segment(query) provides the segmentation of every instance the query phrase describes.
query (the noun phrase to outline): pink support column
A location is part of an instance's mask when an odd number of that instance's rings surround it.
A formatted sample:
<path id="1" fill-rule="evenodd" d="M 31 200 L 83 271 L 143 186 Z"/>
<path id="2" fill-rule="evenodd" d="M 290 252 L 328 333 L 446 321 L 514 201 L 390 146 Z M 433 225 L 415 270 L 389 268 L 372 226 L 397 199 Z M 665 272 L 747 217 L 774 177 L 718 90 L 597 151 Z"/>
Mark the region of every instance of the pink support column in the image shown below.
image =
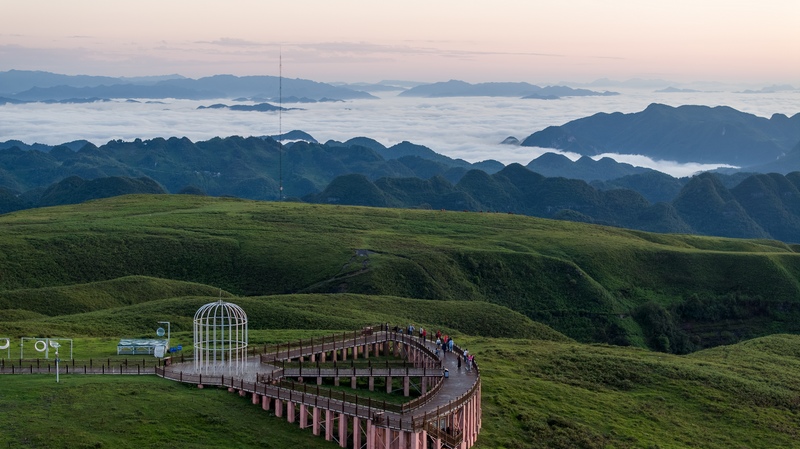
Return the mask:
<path id="1" fill-rule="evenodd" d="M 320 361 L 321 363 L 325 363 L 326 361 L 326 352 L 322 351 L 320 355 Z"/>
<path id="2" fill-rule="evenodd" d="M 316 362 L 316 354 L 312 353 L 310 357 L 310 361 L 312 362 Z"/>
<path id="3" fill-rule="evenodd" d="M 345 346 L 341 351 L 342 357 L 342 361 L 346 361 L 347 359 L 347 354 L 348 350 Z"/>
<path id="4" fill-rule="evenodd" d="M 334 419 L 332 410 L 326 409 L 325 412 L 325 438 L 327 441 L 331 441 L 333 437 L 333 425 Z"/>
<path id="5" fill-rule="evenodd" d="M 339 386 L 340 384 L 340 379 L 337 375 L 337 377 L 334 377 L 334 384 L 335 386 Z"/>
<path id="6" fill-rule="evenodd" d="M 353 423 L 353 447 L 356 449 L 361 449 L 361 433 L 360 418 L 356 417 L 352 417 Z"/>
<path id="7" fill-rule="evenodd" d="M 369 391 L 374 391 L 374 377 L 369 377 L 368 380 L 368 385 Z"/>
<path id="8" fill-rule="evenodd" d="M 434 449 L 442 449 L 442 442 L 441 438 L 435 438 L 434 441 Z"/>
<path id="9" fill-rule="evenodd" d="M 275 402 L 275 416 L 279 418 L 283 416 L 283 401 L 278 399 Z"/>
<path id="10" fill-rule="evenodd" d="M 252 403 L 253 405 L 257 405 L 259 402 L 259 396 L 256 392 L 252 393 Z"/>
<path id="11" fill-rule="evenodd" d="M 318 436 L 320 435 L 320 410 L 318 407 L 314 407 L 312 413 L 312 431 L 313 435 Z"/>
<path id="12" fill-rule="evenodd" d="M 387 376 L 386 379 L 386 393 L 391 393 L 392 391 L 392 376 Z"/>
<path id="13" fill-rule="evenodd" d="M 469 445 L 474 444 L 475 436 L 475 416 L 474 397 L 468 401 L 469 413 L 468 441 Z"/>
<path id="14" fill-rule="evenodd" d="M 410 377 L 404 375 L 403 380 L 403 392 L 405 397 L 408 397 L 410 394 Z"/>
<path id="15" fill-rule="evenodd" d="M 410 445 L 410 449 L 421 449 L 420 446 L 420 435 L 419 433 L 409 432 Z"/>
<path id="16" fill-rule="evenodd" d="M 363 345 L 363 349 L 362 353 L 364 358 L 369 358 L 370 349 L 368 344 Z"/>
<path id="17" fill-rule="evenodd" d="M 366 449 L 376 449 L 375 434 L 375 427 L 371 420 L 366 420 Z"/>
<path id="18" fill-rule="evenodd" d="M 322 385 L 323 380 L 322 377 L 317 377 L 316 380 L 317 385 Z"/>
<path id="19" fill-rule="evenodd" d="M 421 384 L 421 394 L 424 395 L 427 393 L 428 385 L 428 378 L 426 377 L 422 377 Z"/>
<path id="20" fill-rule="evenodd" d="M 301 429 L 304 429 L 308 427 L 308 416 L 307 407 L 306 405 L 301 403 L 299 406 L 300 412 L 300 416 L 299 425 Z"/>
<path id="21" fill-rule="evenodd" d="M 384 436 L 384 448 L 388 449 L 391 448 L 391 436 L 392 432 L 391 429 L 387 428 L 383 428 Z"/>
<path id="22" fill-rule="evenodd" d="M 295 405 L 293 402 L 289 401 L 287 404 L 287 419 L 289 423 L 294 423 L 295 421 Z"/>
<path id="23" fill-rule="evenodd" d="M 267 396 L 262 396 L 262 409 L 266 411 L 270 409 L 270 404 L 271 400 L 272 399 Z"/>
<path id="24" fill-rule="evenodd" d="M 356 389 L 357 387 L 357 378 L 356 376 L 352 376 L 351 379 L 351 389 Z"/>
<path id="25" fill-rule="evenodd" d="M 477 409 L 478 427 L 478 431 L 481 429 L 482 425 L 482 404 L 481 393 L 482 385 L 480 384 L 478 385 L 477 394 Z"/>
<path id="26" fill-rule="evenodd" d="M 360 345 L 354 345 L 352 349 L 352 356 L 354 360 L 357 360 L 358 358 L 358 352 L 360 351 L 361 347 Z"/>
<path id="27" fill-rule="evenodd" d="M 405 449 L 406 447 L 405 441 L 406 433 L 405 431 L 399 430 L 398 433 L 398 448 L 401 449 Z"/>
<path id="28" fill-rule="evenodd" d="M 342 413 L 343 414 L 339 414 L 338 425 L 338 431 L 339 441 L 340 447 L 344 448 L 347 447 L 347 428 L 348 424 L 346 415 Z"/>
<path id="29" fill-rule="evenodd" d="M 419 449 L 428 449 L 427 440 L 428 442 L 427 435 L 427 431 L 423 429 L 420 433 L 421 448 Z"/>

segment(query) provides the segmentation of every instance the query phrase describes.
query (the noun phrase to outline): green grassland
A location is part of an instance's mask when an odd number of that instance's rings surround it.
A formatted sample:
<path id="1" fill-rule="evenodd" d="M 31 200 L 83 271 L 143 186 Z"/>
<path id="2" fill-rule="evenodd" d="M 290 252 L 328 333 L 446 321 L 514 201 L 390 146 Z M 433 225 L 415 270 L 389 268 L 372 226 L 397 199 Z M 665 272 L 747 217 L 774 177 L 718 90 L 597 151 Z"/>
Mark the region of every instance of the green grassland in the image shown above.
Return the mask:
<path id="1" fill-rule="evenodd" d="M 103 301 L 129 301 L 124 297 L 110 299 L 99 287 L 93 289 L 95 296 L 74 292 L 83 298 L 67 297 L 57 289 L 39 290 L 44 288 L 107 282 L 137 276 L 185 282 L 171 286 L 170 297 L 212 293 L 192 290 L 200 283 L 234 296 L 253 296 L 316 293 L 345 293 L 442 300 L 480 301 L 506 306 L 579 341 L 644 346 L 677 354 L 777 332 L 800 331 L 800 254 L 781 242 L 658 234 L 513 215 L 330 206 L 293 203 L 271 203 L 180 195 L 121 196 L 64 207 L 34 209 L 0 216 L 0 304 L 31 303 L 22 309 L 47 315 L 54 302 L 69 303 L 72 312 L 85 311 Z M 723 329 L 718 326 L 720 319 L 730 323 Z M 159 299 L 154 294 L 143 301 Z"/>
<path id="2" fill-rule="evenodd" d="M 511 215 L 252 202 L 234 199 L 160 195 L 123 197 L 0 215 L 0 338 L 41 337 L 74 338 L 76 359 L 115 359 L 116 342 L 122 337 L 153 337 L 158 321 L 171 321 L 173 344 L 191 345 L 192 316 L 199 306 L 222 297 L 241 305 L 247 313 L 252 347 L 351 331 L 370 324 L 383 323 L 442 329 L 475 354 L 483 377 L 483 426 L 478 448 L 722 448 L 793 447 L 800 438 L 800 337 L 791 334 L 800 330 L 800 254 L 781 242 L 657 234 Z M 0 411 L 0 443 L 0 447 L 336 447 L 273 417 L 245 399 L 218 389 L 199 390 L 150 376 L 63 376 L 60 385 L 47 375 L 0 376 Z"/>

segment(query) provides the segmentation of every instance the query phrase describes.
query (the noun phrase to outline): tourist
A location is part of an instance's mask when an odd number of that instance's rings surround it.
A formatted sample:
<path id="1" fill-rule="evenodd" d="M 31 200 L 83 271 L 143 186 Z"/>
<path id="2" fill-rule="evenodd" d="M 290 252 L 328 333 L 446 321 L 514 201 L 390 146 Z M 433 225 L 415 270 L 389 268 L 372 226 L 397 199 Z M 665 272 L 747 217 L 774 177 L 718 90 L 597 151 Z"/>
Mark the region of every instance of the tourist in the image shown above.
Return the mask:
<path id="1" fill-rule="evenodd" d="M 460 370 L 462 362 L 461 359 L 461 357 L 458 357 L 457 360 L 457 368 Z"/>
<path id="2" fill-rule="evenodd" d="M 420 329 L 421 336 L 424 344 L 428 340 L 426 339 L 427 335 L 427 331 L 425 329 L 421 328 Z"/>
<path id="3" fill-rule="evenodd" d="M 450 339 L 448 343 L 448 351 L 452 352 L 454 344 L 452 339 Z"/>

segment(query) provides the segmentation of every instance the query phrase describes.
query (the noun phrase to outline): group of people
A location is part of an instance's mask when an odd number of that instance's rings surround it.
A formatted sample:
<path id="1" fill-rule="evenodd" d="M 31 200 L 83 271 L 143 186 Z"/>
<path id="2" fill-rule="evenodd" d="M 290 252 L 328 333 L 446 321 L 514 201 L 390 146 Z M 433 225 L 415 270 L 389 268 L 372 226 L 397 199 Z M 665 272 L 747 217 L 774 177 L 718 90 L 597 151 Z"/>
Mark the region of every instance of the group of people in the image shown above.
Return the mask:
<path id="1" fill-rule="evenodd" d="M 443 334 L 441 330 L 436 330 L 436 348 L 435 353 L 437 357 L 441 354 L 445 358 L 447 352 L 453 352 L 454 348 L 454 341 L 449 335 Z M 470 354 L 467 349 L 464 349 L 462 355 L 458 359 L 458 369 L 460 369 L 463 362 L 467 371 L 471 371 L 475 364 L 474 355 Z M 410 324 L 405 329 L 398 326 L 393 327 L 396 333 L 406 333 L 410 336 L 414 336 L 416 329 L 415 324 Z M 418 334 L 423 343 L 427 342 L 428 331 L 420 326 Z"/>
<path id="2" fill-rule="evenodd" d="M 446 334 L 442 334 L 441 330 L 437 330 L 436 335 L 436 354 L 438 357 L 440 349 L 445 357 L 447 352 L 453 352 L 454 343 L 453 339 Z"/>

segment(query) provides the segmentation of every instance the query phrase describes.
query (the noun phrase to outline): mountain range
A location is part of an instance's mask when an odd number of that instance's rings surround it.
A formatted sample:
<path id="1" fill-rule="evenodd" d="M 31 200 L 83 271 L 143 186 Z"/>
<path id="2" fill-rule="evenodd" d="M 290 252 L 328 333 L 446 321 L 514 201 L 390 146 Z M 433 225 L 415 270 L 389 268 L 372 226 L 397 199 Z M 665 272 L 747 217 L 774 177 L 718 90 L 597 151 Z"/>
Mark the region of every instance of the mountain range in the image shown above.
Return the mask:
<path id="1" fill-rule="evenodd" d="M 534 99 L 555 99 L 570 96 L 601 96 L 618 95 L 618 93 L 606 91 L 600 92 L 583 89 L 575 89 L 564 86 L 550 86 L 542 87 L 524 82 L 495 82 L 472 84 L 457 80 L 422 85 L 410 88 L 398 94 L 399 96 L 436 98 L 441 97 L 464 97 L 479 96 L 502 97 L 514 97 Z"/>
<path id="2" fill-rule="evenodd" d="M 520 145 L 559 149 L 588 156 L 594 156 L 609 153 L 644 155 L 656 160 L 667 160 L 685 163 L 721 163 L 746 168 L 770 163 L 785 157 L 800 143 L 800 113 L 791 117 L 781 114 L 775 114 L 769 119 L 746 113 L 724 106 L 712 107 L 691 105 L 675 107 L 659 104 L 651 104 L 645 110 L 635 113 L 600 113 L 572 121 L 560 126 L 551 126 L 530 135 L 522 141 Z M 783 165 L 783 174 L 800 168 Z"/>
<path id="3" fill-rule="evenodd" d="M 0 149 L 0 210 L 5 212 L 38 206 L 69 203 L 127 193 L 192 193 L 266 200 L 278 199 L 281 184 L 284 194 L 295 200 L 316 203 L 514 213 L 547 218 L 586 222 L 650 231 L 753 238 L 771 238 L 800 243 L 800 172 L 777 174 L 728 175 L 707 173 L 680 180 L 653 170 L 641 170 L 618 163 L 622 177 L 589 183 L 583 180 L 545 176 L 519 164 L 504 165 L 494 160 L 474 164 L 437 154 L 426 147 L 407 142 L 388 147 L 364 136 L 344 142 L 330 141 L 323 144 L 299 140 L 308 135 L 297 131 L 279 137 L 284 141 L 293 140 L 282 147 L 271 137 L 231 137 L 200 142 L 177 138 L 110 142 L 100 147 L 79 141 L 47 150 L 14 147 Z M 613 172 L 613 160 L 591 161 L 573 163 Z M 542 160 L 558 160 L 564 156 L 543 156 L 531 162 L 530 167 L 543 166 Z"/>
<path id="4" fill-rule="evenodd" d="M 369 93 L 324 83 L 301 79 L 280 78 L 276 76 L 248 76 L 218 75 L 194 79 L 177 76 L 136 78 L 118 78 L 87 76 L 71 76 L 54 74 L 47 72 L 12 70 L 0 73 L 0 96 L 10 101 L 32 102 L 95 98 L 100 99 L 123 98 L 170 98 L 199 100 L 208 99 L 252 97 L 261 98 L 278 98 L 282 95 L 289 97 L 306 98 L 314 100 L 333 99 L 345 100 L 375 98 Z"/>

